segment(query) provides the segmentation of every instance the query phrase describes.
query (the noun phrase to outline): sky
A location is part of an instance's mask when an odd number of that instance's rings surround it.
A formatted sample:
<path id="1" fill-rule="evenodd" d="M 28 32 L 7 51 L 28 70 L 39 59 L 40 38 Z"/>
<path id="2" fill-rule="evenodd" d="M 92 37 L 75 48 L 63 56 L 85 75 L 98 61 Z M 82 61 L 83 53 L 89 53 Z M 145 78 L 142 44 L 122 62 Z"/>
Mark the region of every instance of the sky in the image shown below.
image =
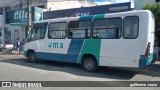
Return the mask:
<path id="1" fill-rule="evenodd" d="M 98 5 L 102 5 L 113 4 L 118 3 L 131 2 L 131 8 L 134 8 L 134 0 L 89 0 L 97 4 Z"/>

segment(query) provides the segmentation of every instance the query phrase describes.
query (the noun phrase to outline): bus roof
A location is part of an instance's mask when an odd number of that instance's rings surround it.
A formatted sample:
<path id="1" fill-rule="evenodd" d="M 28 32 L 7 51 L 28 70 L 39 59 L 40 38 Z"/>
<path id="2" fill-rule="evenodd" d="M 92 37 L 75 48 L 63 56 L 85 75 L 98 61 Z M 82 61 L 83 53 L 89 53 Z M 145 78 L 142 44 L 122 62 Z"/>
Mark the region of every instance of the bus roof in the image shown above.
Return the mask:
<path id="1" fill-rule="evenodd" d="M 148 10 L 133 10 L 133 11 L 119 12 L 115 13 L 101 14 L 92 15 L 86 16 L 70 17 L 66 17 L 53 19 L 49 19 L 36 22 L 37 23 L 51 22 L 62 21 L 66 21 L 79 20 L 92 20 L 93 18 L 96 19 L 103 18 L 100 16 L 104 16 L 108 15 L 113 16 L 111 15 L 115 15 L 119 14 L 117 15 L 122 14 L 136 13 L 143 13 L 141 12 L 152 13 Z"/>

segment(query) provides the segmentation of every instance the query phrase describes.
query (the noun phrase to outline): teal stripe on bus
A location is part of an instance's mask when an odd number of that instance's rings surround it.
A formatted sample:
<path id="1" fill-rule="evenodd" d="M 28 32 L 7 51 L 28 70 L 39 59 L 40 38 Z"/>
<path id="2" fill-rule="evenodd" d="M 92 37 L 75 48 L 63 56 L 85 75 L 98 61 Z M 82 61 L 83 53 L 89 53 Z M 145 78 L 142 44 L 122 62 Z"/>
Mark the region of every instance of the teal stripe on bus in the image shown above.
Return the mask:
<path id="1" fill-rule="evenodd" d="M 103 19 L 105 16 L 105 14 L 97 14 L 99 15 L 95 15 L 94 19 Z"/>
<path id="2" fill-rule="evenodd" d="M 92 20 L 94 16 L 81 16 L 79 19 L 80 21 L 83 20 Z"/>
<path id="3" fill-rule="evenodd" d="M 91 38 L 89 39 L 85 39 L 85 41 L 83 45 L 78 59 L 77 63 L 81 64 L 82 63 L 83 55 L 88 54 L 93 55 L 96 59 L 99 66 L 99 61 L 100 57 L 99 59 L 100 55 L 101 41 L 101 39 L 95 39 Z M 99 19 L 104 18 L 104 14 L 100 14 L 102 15 L 95 15 L 93 19 Z"/>

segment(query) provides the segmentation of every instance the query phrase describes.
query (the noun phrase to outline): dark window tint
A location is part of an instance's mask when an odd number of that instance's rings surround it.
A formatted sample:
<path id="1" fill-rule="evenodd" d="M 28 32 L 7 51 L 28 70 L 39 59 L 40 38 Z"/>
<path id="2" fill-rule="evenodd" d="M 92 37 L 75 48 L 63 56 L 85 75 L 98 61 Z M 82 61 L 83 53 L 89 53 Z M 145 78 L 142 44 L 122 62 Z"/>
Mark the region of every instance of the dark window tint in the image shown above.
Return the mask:
<path id="1" fill-rule="evenodd" d="M 34 24 L 28 36 L 28 40 L 31 41 L 35 40 L 44 39 L 47 26 L 47 23 L 37 23 L 35 24 Z"/>
<path id="2" fill-rule="evenodd" d="M 91 21 L 71 21 L 69 24 L 69 38 L 74 38 L 78 39 L 79 38 L 89 38 L 90 37 L 90 33 L 91 29 L 90 31 L 91 27 Z"/>
<path id="3" fill-rule="evenodd" d="M 122 26 L 122 19 L 120 18 L 110 18 L 106 19 L 100 20 L 95 20 L 94 23 L 93 37 L 95 38 L 110 39 L 116 39 L 120 38 Z"/>
<path id="4" fill-rule="evenodd" d="M 55 23 L 52 23 L 49 25 L 49 29 L 47 30 L 49 30 L 48 34 L 48 38 L 51 39 L 62 39 L 66 37 L 66 35 L 67 23 L 65 22 L 59 22 Z"/>
<path id="5" fill-rule="evenodd" d="M 124 21 L 124 25 L 123 36 L 125 39 L 134 39 L 138 37 L 138 25 L 139 27 L 138 23 L 139 25 L 139 20 L 137 16 L 128 16 L 130 17 L 125 17 Z"/>

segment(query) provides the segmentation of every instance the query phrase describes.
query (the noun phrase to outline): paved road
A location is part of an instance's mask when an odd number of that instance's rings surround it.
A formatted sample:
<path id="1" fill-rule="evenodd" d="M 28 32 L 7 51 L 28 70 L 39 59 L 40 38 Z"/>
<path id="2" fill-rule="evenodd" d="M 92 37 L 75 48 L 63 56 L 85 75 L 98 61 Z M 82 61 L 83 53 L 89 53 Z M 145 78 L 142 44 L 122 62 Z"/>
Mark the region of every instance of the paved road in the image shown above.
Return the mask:
<path id="1" fill-rule="evenodd" d="M 101 66 L 100 70 L 94 73 L 87 72 L 82 69 L 81 65 L 72 64 L 64 63 L 50 62 L 30 63 L 21 55 L 20 56 L 12 55 L 0 55 L 0 81 L 118 81 L 116 80 L 123 81 L 121 80 L 128 81 L 136 80 L 141 81 L 160 81 L 160 62 L 155 62 L 157 63 L 153 64 L 145 69 L 137 70 L 130 70 L 124 69 L 126 70 L 112 68 L 102 67 Z M 157 88 L 150 88 L 153 90 L 157 90 Z M 53 90 L 49 88 L 47 88 L 50 90 Z M 79 88 L 78 90 L 81 89 L 83 88 Z M 90 88 L 86 89 L 88 90 Z M 104 88 L 100 89 L 103 90 L 103 89 Z M 39 89 L 42 90 L 44 89 Z"/>

